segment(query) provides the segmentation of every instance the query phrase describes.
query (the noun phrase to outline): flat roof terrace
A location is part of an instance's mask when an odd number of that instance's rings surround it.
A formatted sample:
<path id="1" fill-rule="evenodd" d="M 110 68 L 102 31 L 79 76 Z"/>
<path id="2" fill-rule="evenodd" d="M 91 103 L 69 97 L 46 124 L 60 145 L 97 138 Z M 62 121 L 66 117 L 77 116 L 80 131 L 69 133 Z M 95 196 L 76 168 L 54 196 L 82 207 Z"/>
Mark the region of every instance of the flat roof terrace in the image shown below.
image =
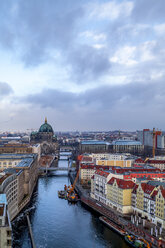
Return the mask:
<path id="1" fill-rule="evenodd" d="M 9 153 L 11 154 L 0 154 L 0 160 L 5 159 L 22 159 L 29 158 L 33 158 L 38 155 L 34 154 L 15 154 Z"/>
<path id="2" fill-rule="evenodd" d="M 27 167 L 30 167 L 32 164 L 34 160 L 34 158 L 26 158 L 22 160 L 18 163 L 19 164 L 15 166 L 17 167 L 21 167 L 19 168 L 25 167 L 23 168 Z"/>
<path id="3" fill-rule="evenodd" d="M 81 144 L 84 145 L 109 145 L 110 143 L 109 142 L 94 140 L 89 140 L 85 141 L 81 141 Z"/>
<path id="4" fill-rule="evenodd" d="M 113 145 L 120 145 L 118 146 L 123 145 L 130 145 L 128 146 L 133 145 L 131 146 L 137 145 L 141 145 L 143 144 L 139 141 L 129 140 L 115 140 L 117 141 L 113 141 L 112 144 Z"/>

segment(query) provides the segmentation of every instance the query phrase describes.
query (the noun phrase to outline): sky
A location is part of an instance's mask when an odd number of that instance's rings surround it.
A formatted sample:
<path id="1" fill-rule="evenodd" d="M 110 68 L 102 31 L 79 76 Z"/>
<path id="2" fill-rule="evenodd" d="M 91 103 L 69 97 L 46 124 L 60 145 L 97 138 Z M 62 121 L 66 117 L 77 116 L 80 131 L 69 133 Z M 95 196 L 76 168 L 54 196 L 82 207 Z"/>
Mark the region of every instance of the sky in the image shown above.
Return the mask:
<path id="1" fill-rule="evenodd" d="M 0 0 L 0 131 L 13 130 L 25 130 L 38 129 L 46 116 L 54 131 L 113 130 L 140 130 L 144 128 L 158 128 L 164 130 L 165 118 L 164 114 L 165 98 L 165 0 L 59 0 Z"/>

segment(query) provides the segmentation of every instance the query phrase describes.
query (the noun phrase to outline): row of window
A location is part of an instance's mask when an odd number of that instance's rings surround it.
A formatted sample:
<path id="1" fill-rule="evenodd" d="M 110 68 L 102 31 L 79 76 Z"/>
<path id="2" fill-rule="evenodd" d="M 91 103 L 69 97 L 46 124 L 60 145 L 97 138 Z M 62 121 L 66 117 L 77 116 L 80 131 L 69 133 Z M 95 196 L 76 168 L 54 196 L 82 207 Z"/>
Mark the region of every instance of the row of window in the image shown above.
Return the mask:
<path id="1" fill-rule="evenodd" d="M 7 162 L 3 161 L 5 162 L 0 162 L 0 165 L 13 165 L 11 164 L 16 165 L 20 162 L 12 162 L 14 163 L 10 162 Z"/>

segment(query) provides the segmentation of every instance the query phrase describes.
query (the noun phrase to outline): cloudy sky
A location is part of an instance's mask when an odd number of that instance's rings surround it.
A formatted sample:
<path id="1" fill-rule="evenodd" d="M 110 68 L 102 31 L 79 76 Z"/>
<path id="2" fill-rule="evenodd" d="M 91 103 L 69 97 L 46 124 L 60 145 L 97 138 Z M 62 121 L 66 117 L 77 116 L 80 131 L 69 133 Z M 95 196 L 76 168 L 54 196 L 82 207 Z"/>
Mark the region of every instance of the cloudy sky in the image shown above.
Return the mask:
<path id="1" fill-rule="evenodd" d="M 37 129 L 43 121 L 46 115 L 54 130 L 112 130 L 116 129 L 131 130 L 154 127 L 164 129 L 165 123 L 164 109 L 165 103 L 165 0 L 116 0 L 112 1 L 104 0 L 14 0 L 0 0 L 0 130 L 18 130 Z"/>

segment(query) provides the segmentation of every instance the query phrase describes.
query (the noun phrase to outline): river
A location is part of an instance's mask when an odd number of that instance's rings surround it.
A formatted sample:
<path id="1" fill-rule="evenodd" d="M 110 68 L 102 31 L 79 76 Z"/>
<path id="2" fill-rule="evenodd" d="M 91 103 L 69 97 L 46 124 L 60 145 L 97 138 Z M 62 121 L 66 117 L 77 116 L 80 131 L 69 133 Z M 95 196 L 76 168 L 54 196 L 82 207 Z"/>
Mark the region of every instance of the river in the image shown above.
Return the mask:
<path id="1" fill-rule="evenodd" d="M 31 248 L 31 244 L 29 236 L 25 212 L 29 211 L 36 248 L 88 248 L 86 247 L 95 248 L 101 248 L 105 247 L 116 248 L 128 248 L 128 246 L 122 238 L 117 234 L 109 229 L 98 220 L 98 215 L 92 212 L 79 202 L 75 205 L 69 204 L 66 200 L 58 199 L 57 191 L 63 189 L 65 184 L 69 185 L 69 180 L 66 172 L 57 172 L 53 175 L 39 178 L 37 186 L 32 198 L 31 202 L 25 211 L 19 215 L 13 223 L 13 234 L 14 238 L 13 245 L 14 248 Z M 59 166 L 63 167 L 67 165 L 67 161 L 59 161 Z"/>

